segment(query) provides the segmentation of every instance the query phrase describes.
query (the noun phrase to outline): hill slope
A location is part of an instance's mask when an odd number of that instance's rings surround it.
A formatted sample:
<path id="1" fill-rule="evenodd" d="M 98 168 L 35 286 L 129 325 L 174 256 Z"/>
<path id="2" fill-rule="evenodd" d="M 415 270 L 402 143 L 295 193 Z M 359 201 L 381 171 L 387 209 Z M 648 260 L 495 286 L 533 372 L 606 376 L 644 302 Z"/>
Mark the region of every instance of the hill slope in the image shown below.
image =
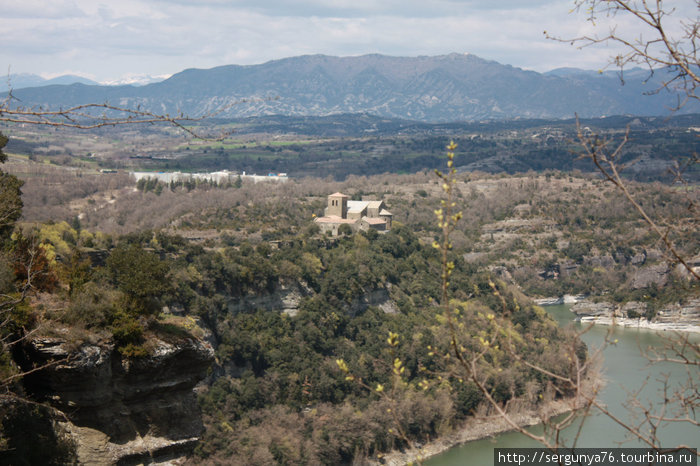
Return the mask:
<path id="1" fill-rule="evenodd" d="M 584 118 L 620 114 L 665 115 L 677 100 L 667 92 L 655 93 L 663 73 L 650 77 L 642 71 L 627 73 L 625 85 L 612 73 L 598 75 L 589 72 L 541 73 L 524 70 L 466 54 L 452 54 L 441 56 L 412 58 L 369 55 L 354 57 L 338 57 L 319 55 L 293 57 L 250 66 L 229 65 L 206 70 L 194 69 L 185 70 L 162 82 L 140 87 L 126 86 L 92 86 L 80 84 L 23 89 L 14 93 L 25 104 L 62 107 L 89 102 L 105 102 L 150 110 L 154 112 L 198 116 L 215 113 L 220 117 L 238 117 L 279 114 L 284 115 L 325 115 L 341 113 L 369 113 L 381 116 L 433 122 L 467 120 L 527 118 L 570 118 L 576 112 Z M 694 103 L 684 108 L 685 112 L 698 112 L 700 105 Z"/>

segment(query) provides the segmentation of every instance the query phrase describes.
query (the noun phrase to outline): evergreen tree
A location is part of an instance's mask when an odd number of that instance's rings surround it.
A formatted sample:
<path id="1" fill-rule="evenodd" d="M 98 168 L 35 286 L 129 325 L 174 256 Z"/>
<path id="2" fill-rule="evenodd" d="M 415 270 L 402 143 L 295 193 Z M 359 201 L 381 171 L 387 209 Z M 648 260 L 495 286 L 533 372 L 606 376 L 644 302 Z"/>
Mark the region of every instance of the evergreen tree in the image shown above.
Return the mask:
<path id="1" fill-rule="evenodd" d="M 20 218 L 23 205 L 21 197 L 21 188 L 24 182 L 13 175 L 0 170 L 0 244 L 8 240 L 16 221 Z M 0 163 L 4 163 L 8 157 L 2 151 L 8 140 L 4 135 L 0 134 Z"/>

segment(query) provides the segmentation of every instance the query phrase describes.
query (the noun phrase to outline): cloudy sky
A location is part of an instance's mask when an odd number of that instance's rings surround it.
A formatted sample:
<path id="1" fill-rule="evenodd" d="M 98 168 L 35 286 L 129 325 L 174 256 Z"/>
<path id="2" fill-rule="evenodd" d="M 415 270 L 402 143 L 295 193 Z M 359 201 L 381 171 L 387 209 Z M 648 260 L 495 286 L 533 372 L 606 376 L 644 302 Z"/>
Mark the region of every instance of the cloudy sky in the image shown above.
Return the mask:
<path id="1" fill-rule="evenodd" d="M 598 69 L 605 65 L 613 50 L 603 47 L 582 49 L 545 39 L 543 31 L 562 37 L 573 37 L 594 31 L 584 12 L 571 11 L 575 0 L 111 0 L 0 0 L 2 15 L 2 41 L 0 61 L 4 73 L 35 73 L 47 78 L 65 74 L 76 74 L 102 82 L 140 75 L 169 75 L 187 68 L 207 68 L 228 64 L 255 64 L 285 57 L 317 53 L 342 56 L 376 53 L 399 56 L 438 55 L 454 52 L 469 53 L 521 68 L 544 71 L 563 66 Z M 673 4 L 685 4 L 686 13 L 697 17 L 696 0 L 674 0 Z M 610 23 L 602 17 L 597 25 L 603 33 Z M 622 28 L 635 29 L 619 17 L 614 20 Z"/>

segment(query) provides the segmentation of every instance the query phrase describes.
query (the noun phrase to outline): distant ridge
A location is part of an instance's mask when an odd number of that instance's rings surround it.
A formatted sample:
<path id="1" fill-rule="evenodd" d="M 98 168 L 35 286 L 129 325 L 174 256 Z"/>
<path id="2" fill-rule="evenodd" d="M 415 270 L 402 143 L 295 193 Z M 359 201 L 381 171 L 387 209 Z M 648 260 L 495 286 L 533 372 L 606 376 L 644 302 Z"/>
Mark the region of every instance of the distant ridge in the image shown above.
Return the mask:
<path id="1" fill-rule="evenodd" d="M 375 54 L 352 57 L 309 55 L 276 60 L 257 65 L 227 65 L 205 70 L 187 69 L 161 82 L 141 86 L 101 86 L 78 84 L 21 89 L 14 93 L 25 104 L 60 107 L 91 102 L 106 102 L 171 114 L 184 113 L 194 117 L 215 113 L 219 117 L 242 117 L 268 115 L 319 116 L 346 113 L 365 113 L 386 117 L 432 122 L 527 118 L 570 118 L 576 113 L 585 118 L 626 114 L 646 116 L 667 115 L 677 101 L 677 97 L 666 91 L 655 93 L 665 75 L 659 71 L 649 80 L 649 73 L 635 72 L 626 74 L 624 86 L 614 72 L 602 73 L 570 69 L 562 69 L 542 74 L 483 59 L 474 55 L 454 53 L 440 56 L 394 57 Z M 700 104 L 693 102 L 682 109 L 684 113 L 700 112 Z"/>
<path id="2" fill-rule="evenodd" d="M 11 74 L 3 85 L 4 90 L 7 90 L 8 82 L 12 89 L 18 89 L 58 84 L 59 85 L 67 85 L 77 83 L 89 85 L 98 85 L 99 83 L 83 77 L 72 75 L 64 75 L 49 79 L 46 79 L 34 74 L 22 73 L 17 74 Z"/>

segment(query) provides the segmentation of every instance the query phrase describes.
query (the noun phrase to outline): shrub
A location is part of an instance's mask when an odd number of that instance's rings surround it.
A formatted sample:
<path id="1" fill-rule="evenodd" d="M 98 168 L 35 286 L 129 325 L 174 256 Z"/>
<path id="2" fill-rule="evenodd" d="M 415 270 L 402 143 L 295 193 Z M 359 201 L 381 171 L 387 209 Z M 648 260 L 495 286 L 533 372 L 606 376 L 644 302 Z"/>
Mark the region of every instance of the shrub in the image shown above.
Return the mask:
<path id="1" fill-rule="evenodd" d="M 140 245 L 132 244 L 127 246 L 121 246 L 115 249 L 107 260 L 107 266 L 113 282 L 124 294 L 125 300 L 124 304 L 126 309 L 137 315 L 155 315 L 162 307 L 162 297 L 170 288 L 166 278 L 168 267 L 157 255 L 144 249 Z"/>
<path id="2" fill-rule="evenodd" d="M 10 261 L 0 252 L 0 294 L 6 294 L 11 292 L 14 288 L 15 277 L 13 269 Z"/>
<path id="3" fill-rule="evenodd" d="M 350 226 L 346 224 L 341 224 L 338 229 L 338 234 L 340 235 L 347 236 L 352 235 L 352 230 Z"/>
<path id="4" fill-rule="evenodd" d="M 112 324 L 112 332 L 115 340 L 119 347 L 125 347 L 130 344 L 138 344 L 142 342 L 143 330 L 144 332 L 143 326 L 132 316 L 120 310 L 116 313 L 115 318 Z"/>
<path id="5" fill-rule="evenodd" d="M 122 295 L 118 291 L 100 284 L 89 282 L 82 287 L 74 296 L 69 306 L 64 320 L 72 324 L 80 324 L 87 328 L 96 327 L 103 327 L 113 320 L 116 310 L 117 302 L 122 301 Z"/>

